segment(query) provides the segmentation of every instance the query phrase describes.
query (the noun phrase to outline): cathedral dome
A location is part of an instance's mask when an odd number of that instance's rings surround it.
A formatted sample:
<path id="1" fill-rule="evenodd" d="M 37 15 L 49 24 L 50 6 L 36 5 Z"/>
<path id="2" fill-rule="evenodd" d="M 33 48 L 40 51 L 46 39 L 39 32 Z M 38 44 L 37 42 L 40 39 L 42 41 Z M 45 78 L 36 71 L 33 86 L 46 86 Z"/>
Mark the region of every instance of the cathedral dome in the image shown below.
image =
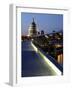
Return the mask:
<path id="1" fill-rule="evenodd" d="M 35 27 L 36 27 L 36 22 L 35 24 L 34 20 L 33 18 L 32 26 Z"/>
<path id="2" fill-rule="evenodd" d="M 37 35 L 37 28 L 36 24 L 34 20 L 34 17 L 33 20 L 29 27 L 29 34 L 30 36 L 34 36 Z"/>

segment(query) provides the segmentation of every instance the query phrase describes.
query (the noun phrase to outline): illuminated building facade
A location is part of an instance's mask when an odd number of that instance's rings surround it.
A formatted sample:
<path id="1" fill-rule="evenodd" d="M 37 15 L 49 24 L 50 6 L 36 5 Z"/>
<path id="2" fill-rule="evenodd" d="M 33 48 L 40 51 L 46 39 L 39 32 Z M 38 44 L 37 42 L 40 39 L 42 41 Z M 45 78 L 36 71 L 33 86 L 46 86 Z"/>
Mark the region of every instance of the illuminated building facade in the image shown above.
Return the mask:
<path id="1" fill-rule="evenodd" d="M 29 33 L 29 37 L 30 35 L 32 37 L 37 35 L 37 28 L 36 24 L 34 20 L 34 17 L 33 20 L 29 27 L 29 31 L 28 29 Z"/>

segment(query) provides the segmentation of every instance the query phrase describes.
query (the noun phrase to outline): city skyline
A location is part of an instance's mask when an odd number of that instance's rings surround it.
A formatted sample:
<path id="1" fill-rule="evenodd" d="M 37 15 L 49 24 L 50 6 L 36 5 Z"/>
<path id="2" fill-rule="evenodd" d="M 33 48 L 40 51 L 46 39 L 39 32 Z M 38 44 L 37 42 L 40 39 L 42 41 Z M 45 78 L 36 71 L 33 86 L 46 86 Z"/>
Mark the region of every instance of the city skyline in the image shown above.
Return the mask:
<path id="1" fill-rule="evenodd" d="M 54 31 L 58 31 L 63 30 L 63 15 L 61 14 L 50 14 L 36 13 L 26 13 L 22 12 L 21 15 L 21 31 L 22 35 L 28 35 L 28 29 L 33 20 L 34 17 L 34 20 L 37 26 L 37 30 L 40 32 L 42 30 L 44 30 L 45 33 L 52 33 Z"/>

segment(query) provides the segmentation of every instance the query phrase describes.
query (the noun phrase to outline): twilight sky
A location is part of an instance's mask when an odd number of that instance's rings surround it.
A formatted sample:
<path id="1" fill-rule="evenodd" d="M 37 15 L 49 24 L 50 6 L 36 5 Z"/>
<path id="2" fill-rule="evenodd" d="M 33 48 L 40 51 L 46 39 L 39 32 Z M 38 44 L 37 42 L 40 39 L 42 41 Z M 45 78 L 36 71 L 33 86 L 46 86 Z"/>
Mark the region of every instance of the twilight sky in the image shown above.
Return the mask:
<path id="1" fill-rule="evenodd" d="M 22 12 L 21 15 L 21 29 L 22 35 L 28 35 L 28 29 L 30 25 L 33 20 L 34 17 L 34 20 L 37 25 L 38 31 L 44 30 L 45 33 L 51 33 L 53 30 L 58 31 L 63 30 L 63 15 L 61 14 L 44 14 L 40 13 L 42 14 L 38 13 L 26 13 Z"/>

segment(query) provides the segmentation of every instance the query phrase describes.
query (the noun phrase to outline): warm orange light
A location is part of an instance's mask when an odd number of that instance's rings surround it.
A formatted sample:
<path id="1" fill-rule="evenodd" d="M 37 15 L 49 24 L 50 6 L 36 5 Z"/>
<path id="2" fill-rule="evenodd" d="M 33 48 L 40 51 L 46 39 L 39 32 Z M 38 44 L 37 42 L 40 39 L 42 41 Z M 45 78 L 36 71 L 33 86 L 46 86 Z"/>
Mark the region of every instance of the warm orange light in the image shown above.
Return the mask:
<path id="1" fill-rule="evenodd" d="M 59 44 L 55 45 L 57 47 L 55 48 L 61 47 L 63 46 Z"/>
<path id="2" fill-rule="evenodd" d="M 58 63 L 62 64 L 63 62 L 63 54 L 59 54 L 61 55 L 58 55 L 58 60 L 57 58 Z"/>

